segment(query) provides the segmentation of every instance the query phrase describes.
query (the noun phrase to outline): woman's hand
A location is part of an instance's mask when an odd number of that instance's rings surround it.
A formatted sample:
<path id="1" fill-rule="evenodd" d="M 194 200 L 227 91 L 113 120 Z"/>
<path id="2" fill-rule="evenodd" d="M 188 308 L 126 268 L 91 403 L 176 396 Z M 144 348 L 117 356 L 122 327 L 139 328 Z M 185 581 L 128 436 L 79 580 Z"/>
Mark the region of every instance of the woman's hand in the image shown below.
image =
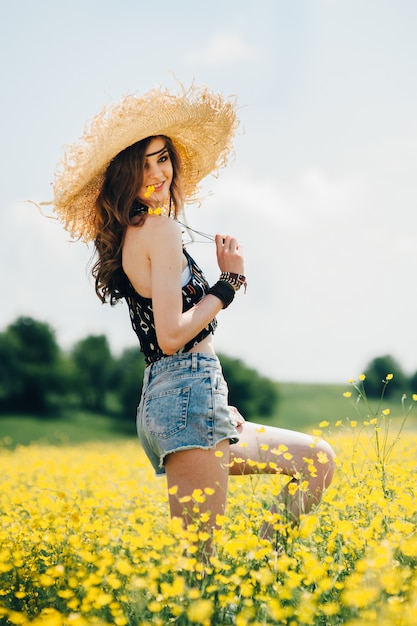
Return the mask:
<path id="1" fill-rule="evenodd" d="M 245 420 L 244 418 L 237 409 L 237 408 L 233 406 L 229 406 L 230 411 L 231 415 L 231 422 L 238 432 L 240 433 L 242 430 Z"/>
<path id="2" fill-rule="evenodd" d="M 215 239 L 218 264 L 221 272 L 230 272 L 240 274 L 244 274 L 244 260 L 241 247 L 239 245 L 236 239 L 228 235 L 224 235 L 216 234 Z"/>

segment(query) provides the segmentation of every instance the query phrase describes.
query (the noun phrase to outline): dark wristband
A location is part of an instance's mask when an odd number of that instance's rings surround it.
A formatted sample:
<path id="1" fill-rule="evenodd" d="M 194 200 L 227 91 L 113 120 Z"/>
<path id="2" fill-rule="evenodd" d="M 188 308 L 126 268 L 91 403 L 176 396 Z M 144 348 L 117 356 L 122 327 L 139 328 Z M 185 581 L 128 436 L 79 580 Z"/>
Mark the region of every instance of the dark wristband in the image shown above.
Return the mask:
<path id="1" fill-rule="evenodd" d="M 231 284 L 223 280 L 219 280 L 209 289 L 207 293 L 215 296 L 220 299 L 223 304 L 223 309 L 227 308 L 233 300 L 235 296 L 235 290 Z"/>

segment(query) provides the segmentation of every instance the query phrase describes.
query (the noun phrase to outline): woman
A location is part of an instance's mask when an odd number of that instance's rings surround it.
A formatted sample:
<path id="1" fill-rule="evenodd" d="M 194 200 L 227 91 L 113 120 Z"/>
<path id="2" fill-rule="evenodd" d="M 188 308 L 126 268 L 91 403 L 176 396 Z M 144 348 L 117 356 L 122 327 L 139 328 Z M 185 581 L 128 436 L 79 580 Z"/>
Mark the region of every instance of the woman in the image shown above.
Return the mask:
<path id="1" fill-rule="evenodd" d="M 200 180 L 226 163 L 237 124 L 234 104 L 207 90 L 194 88 L 177 95 L 155 90 L 140 98 L 128 97 L 112 110 L 98 115 L 81 142 L 70 150 L 55 184 L 55 208 L 72 235 L 95 242 L 97 257 L 93 270 L 97 294 L 102 301 L 113 303 L 123 298 L 127 301 L 133 328 L 138 337 L 146 362 L 142 395 L 137 414 L 138 433 L 143 447 L 157 474 L 166 474 L 171 515 L 189 524 L 195 516 L 195 503 L 190 496 L 198 489 L 206 491 L 199 505 L 200 522 L 209 530 L 216 526 L 216 516 L 225 512 L 229 474 L 248 474 L 261 471 L 273 474 L 285 474 L 291 479 L 272 506 L 273 513 L 285 509 L 289 522 L 294 523 L 319 502 L 323 491 L 331 481 L 334 469 L 333 452 L 327 443 L 302 433 L 249 423 L 227 401 L 227 387 L 212 343 L 219 313 L 231 304 L 237 291 L 246 284 L 243 251 L 233 236 L 216 234 L 215 239 L 217 261 L 221 274 L 218 282 L 210 288 L 203 274 L 183 245 L 181 225 L 177 221 L 185 201 L 194 201 Z M 261 531 L 265 537 L 273 537 L 273 527 L 267 524 Z"/>

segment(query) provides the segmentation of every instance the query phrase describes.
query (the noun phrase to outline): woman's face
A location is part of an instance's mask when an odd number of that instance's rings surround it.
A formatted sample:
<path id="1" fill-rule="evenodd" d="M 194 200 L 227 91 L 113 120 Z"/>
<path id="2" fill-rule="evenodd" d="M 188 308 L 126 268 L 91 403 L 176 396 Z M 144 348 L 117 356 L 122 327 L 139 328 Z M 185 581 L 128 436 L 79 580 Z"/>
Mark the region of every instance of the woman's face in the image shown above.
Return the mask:
<path id="1" fill-rule="evenodd" d="M 173 177 L 173 167 L 164 137 L 156 137 L 150 141 L 145 152 L 143 176 L 143 180 L 141 188 L 139 192 L 139 198 L 148 206 L 154 207 L 167 202 L 170 196 L 170 188 Z"/>

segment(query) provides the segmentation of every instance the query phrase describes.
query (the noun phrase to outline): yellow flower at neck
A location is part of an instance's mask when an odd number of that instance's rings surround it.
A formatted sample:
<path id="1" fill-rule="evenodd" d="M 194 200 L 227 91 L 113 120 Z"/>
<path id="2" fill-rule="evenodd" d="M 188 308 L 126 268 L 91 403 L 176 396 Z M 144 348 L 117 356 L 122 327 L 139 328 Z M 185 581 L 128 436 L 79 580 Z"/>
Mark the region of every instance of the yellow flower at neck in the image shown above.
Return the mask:
<path id="1" fill-rule="evenodd" d="M 152 209 L 150 206 L 148 209 L 148 214 L 153 215 L 161 215 L 162 211 L 162 208 L 160 207 L 156 207 L 158 208 Z"/>
<path id="2" fill-rule="evenodd" d="M 144 194 L 145 198 L 151 197 L 149 196 L 155 191 L 155 187 L 154 185 L 150 185 L 146 187 L 148 188 Z"/>

